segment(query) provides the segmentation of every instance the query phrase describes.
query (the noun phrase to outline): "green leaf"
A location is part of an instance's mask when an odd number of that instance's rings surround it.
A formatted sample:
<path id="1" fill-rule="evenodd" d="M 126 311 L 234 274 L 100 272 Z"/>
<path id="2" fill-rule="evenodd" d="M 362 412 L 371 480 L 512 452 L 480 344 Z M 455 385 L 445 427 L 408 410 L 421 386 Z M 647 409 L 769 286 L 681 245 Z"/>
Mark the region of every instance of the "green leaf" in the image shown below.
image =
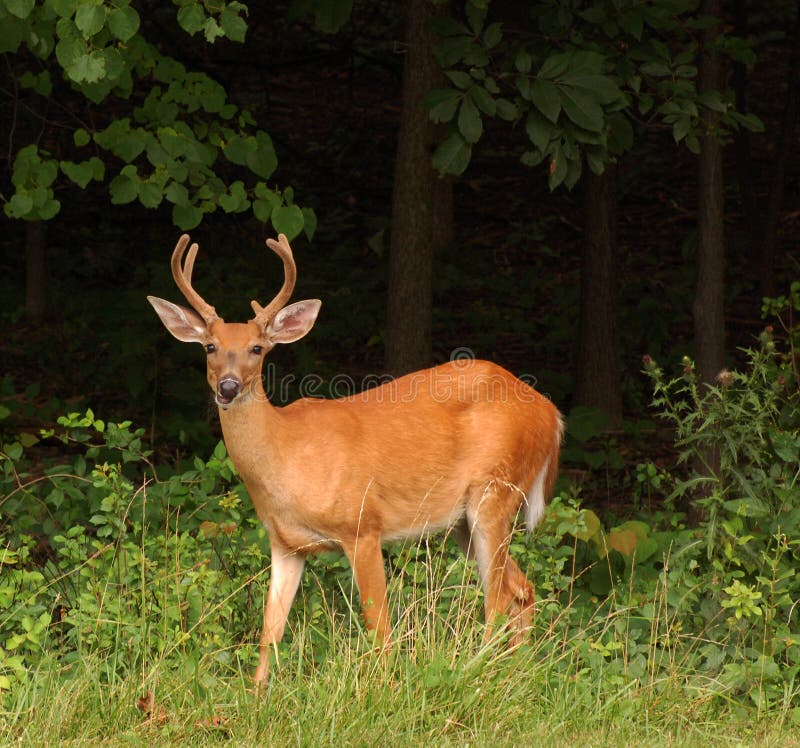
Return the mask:
<path id="1" fill-rule="evenodd" d="M 472 78 L 469 74 L 462 71 L 454 70 L 445 71 L 445 75 L 451 80 L 454 85 L 463 90 L 471 86 L 473 82 Z"/>
<path id="2" fill-rule="evenodd" d="M 94 138 L 95 142 L 103 148 L 109 150 L 124 161 L 130 162 L 137 158 L 146 148 L 148 140 L 152 140 L 153 136 L 139 128 L 131 129 L 130 122 L 126 117 L 113 122 L 105 130 L 95 133 Z"/>
<path id="3" fill-rule="evenodd" d="M 205 13 L 202 7 L 198 2 L 194 4 L 182 7 L 178 12 L 177 17 L 178 24 L 191 36 L 202 30 L 205 20 Z"/>
<path id="4" fill-rule="evenodd" d="M 471 38 L 468 36 L 452 36 L 440 39 L 434 47 L 434 52 L 437 62 L 442 69 L 448 68 L 464 60 L 469 55 L 473 45 Z"/>
<path id="5" fill-rule="evenodd" d="M 572 158 L 567 161 L 567 173 L 563 181 L 564 185 L 571 190 L 578 181 L 582 173 L 582 160 L 579 158 Z"/>
<path id="6" fill-rule="evenodd" d="M 167 187 L 164 192 L 165 197 L 171 202 L 176 205 L 185 206 L 183 207 L 189 206 L 189 196 L 188 191 L 184 185 L 174 181 L 172 181 Z"/>
<path id="7" fill-rule="evenodd" d="M 597 52 L 589 50 L 582 50 L 568 53 L 569 61 L 568 67 L 571 75 L 588 75 L 601 74 L 605 64 L 605 57 L 601 54 Z"/>
<path id="8" fill-rule="evenodd" d="M 500 22 L 496 22 L 489 25 L 484 32 L 483 37 L 483 41 L 487 48 L 491 49 L 499 44 L 502 39 L 502 28 Z"/>
<path id="9" fill-rule="evenodd" d="M 464 172 L 470 160 L 472 147 L 459 133 L 454 132 L 438 145 L 433 155 L 432 162 L 433 167 L 442 174 L 460 174 Z"/>
<path id="10" fill-rule="evenodd" d="M 450 88 L 446 89 L 434 89 L 427 93 L 423 98 L 422 104 L 423 108 L 427 110 L 431 121 L 439 123 L 451 121 L 455 115 L 456 110 L 463 94 L 455 89 Z"/>
<path id="11" fill-rule="evenodd" d="M 110 31 L 115 38 L 123 42 L 127 42 L 138 32 L 140 25 L 140 17 L 136 10 L 130 6 L 122 6 L 124 7 L 115 8 L 110 11 L 108 17 L 108 26 Z"/>
<path id="12" fill-rule="evenodd" d="M 0 54 L 9 52 L 16 53 L 26 36 L 27 31 L 26 24 L 10 22 L 0 23 Z"/>
<path id="13" fill-rule="evenodd" d="M 673 137 L 676 143 L 679 143 L 691 130 L 692 126 L 692 122 L 690 117 L 684 115 L 679 117 L 673 124 Z"/>
<path id="14" fill-rule="evenodd" d="M 567 431 L 571 437 L 582 443 L 588 442 L 591 439 L 601 434 L 608 424 L 608 416 L 602 409 L 586 406 L 574 406 L 570 412 L 567 419 Z"/>
<path id="15" fill-rule="evenodd" d="M 731 112 L 731 115 L 739 125 L 752 132 L 764 132 L 764 125 L 761 119 L 756 115 L 751 113 L 743 114 L 736 112 Z"/>
<path id="16" fill-rule="evenodd" d="M 484 3 L 480 2 L 466 2 L 466 11 L 467 19 L 471 29 L 475 34 L 479 34 L 481 32 L 488 9 Z"/>
<path id="17" fill-rule="evenodd" d="M 253 213 L 256 219 L 264 223 L 268 223 L 273 207 L 269 201 L 261 199 L 255 199 L 252 204 Z"/>
<path id="18" fill-rule="evenodd" d="M 79 0 L 48 0 L 47 5 L 51 7 L 59 18 L 71 18 L 77 7 Z"/>
<path id="19" fill-rule="evenodd" d="M 127 204 L 136 200 L 138 193 L 138 186 L 136 181 L 126 174 L 120 174 L 113 179 L 109 186 L 109 190 L 112 204 Z"/>
<path id="20" fill-rule="evenodd" d="M 304 219 L 303 214 L 299 206 L 295 205 L 277 207 L 272 211 L 271 218 L 271 223 L 277 232 L 285 234 L 290 242 L 302 231 L 304 224 Z"/>
<path id="21" fill-rule="evenodd" d="M 238 10 L 231 6 L 236 5 L 241 5 L 237 3 L 225 7 L 220 14 L 220 25 L 226 36 L 233 41 L 243 43 L 247 32 L 247 25 L 245 20 L 239 16 Z"/>
<path id="22" fill-rule="evenodd" d="M 557 148 L 551 159 L 549 172 L 548 185 L 551 191 L 561 184 L 567 176 L 569 170 L 569 166 L 567 158 L 563 153 L 561 149 Z"/>
<path id="23" fill-rule="evenodd" d="M 539 111 L 548 119 L 552 122 L 556 124 L 561 108 L 561 100 L 559 94 L 559 88 L 555 84 L 548 80 L 537 78 L 533 83 L 531 90 L 531 99 Z"/>
<path id="24" fill-rule="evenodd" d="M 317 218 L 313 209 L 305 207 L 306 208 L 302 208 L 302 212 L 304 220 L 304 232 L 310 242 L 312 240 L 317 228 Z"/>
<path id="25" fill-rule="evenodd" d="M 570 65 L 571 55 L 564 53 L 560 53 L 549 56 L 538 70 L 538 77 L 552 80 L 566 72 Z"/>
<path id="26" fill-rule="evenodd" d="M 147 208 L 156 208 L 162 202 L 164 195 L 162 188 L 158 185 L 152 182 L 146 181 L 140 181 L 138 187 L 138 195 L 140 203 Z"/>
<path id="27" fill-rule="evenodd" d="M 502 98 L 499 98 L 495 100 L 496 102 L 496 110 L 497 116 L 506 121 L 515 121 L 519 116 L 519 111 L 516 105 L 512 102 Z"/>
<path id="28" fill-rule="evenodd" d="M 497 109 L 495 100 L 483 85 L 474 85 L 467 90 L 468 97 L 472 100 L 481 111 L 491 117 L 495 116 Z"/>
<path id="29" fill-rule="evenodd" d="M 580 127 L 591 132 L 600 132 L 603 127 L 604 118 L 602 109 L 592 94 L 583 90 L 568 86 L 560 87 L 561 103 L 565 113 L 571 121 Z"/>
<path id="30" fill-rule="evenodd" d="M 277 167 L 277 158 L 271 138 L 267 133 L 259 130 L 256 134 L 254 141 L 255 149 L 247 151 L 246 160 L 246 164 L 255 174 L 263 179 L 268 179 L 274 172 Z"/>
<path id="31" fill-rule="evenodd" d="M 212 17 L 207 17 L 203 26 L 205 40 L 212 44 L 216 41 L 217 38 L 224 36 L 223 31 L 216 19 Z"/>
<path id="32" fill-rule="evenodd" d="M 226 213 L 241 212 L 250 208 L 250 202 L 248 198 L 242 181 L 238 180 L 230 186 L 229 193 L 220 195 L 219 204 Z"/>
<path id="33" fill-rule="evenodd" d="M 637 41 L 641 39 L 644 26 L 644 14 L 642 9 L 638 7 L 632 7 L 618 16 L 617 21 L 622 30 L 634 37 Z"/>
<path id="34" fill-rule="evenodd" d="M 324 0 L 315 4 L 314 11 L 314 24 L 316 29 L 324 33 L 333 34 L 338 32 L 349 19 L 352 11 L 353 0 Z"/>
<path id="35" fill-rule="evenodd" d="M 697 77 L 698 73 L 698 68 L 693 65 L 679 65 L 675 70 L 676 77 L 687 78 L 692 79 Z"/>
<path id="36" fill-rule="evenodd" d="M 238 165 L 242 165 L 246 164 L 249 153 L 255 150 L 256 146 L 255 139 L 251 137 L 243 137 L 238 135 L 234 135 L 227 140 L 224 146 L 223 152 L 226 158 L 231 162 Z"/>
<path id="37" fill-rule="evenodd" d="M 64 35 L 57 43 L 55 48 L 56 58 L 61 67 L 66 71 L 77 62 L 82 55 L 86 54 L 87 46 L 85 41 L 76 33 L 73 35 Z M 75 32 L 74 26 L 72 26 L 73 32 Z"/>
<path id="38" fill-rule="evenodd" d="M 669 66 L 659 62 L 650 62 L 641 66 L 640 70 L 645 75 L 656 77 L 666 77 L 671 76 L 672 72 Z"/>
<path id="39" fill-rule="evenodd" d="M 277 193 L 272 190 L 263 182 L 257 182 L 254 188 L 254 192 L 257 197 L 266 200 L 273 208 L 282 204 L 282 199 Z"/>
<path id="40" fill-rule="evenodd" d="M 72 80 L 78 83 L 84 82 L 89 83 L 94 83 L 100 80 L 105 74 L 105 59 L 100 50 L 94 50 L 90 53 L 86 53 L 79 56 L 65 71 Z"/>
<path id="41" fill-rule="evenodd" d="M 468 143 L 476 143 L 480 138 L 483 129 L 481 116 L 476 106 L 469 97 L 465 97 L 462 102 L 459 113 L 458 120 L 458 129 Z"/>
<path id="42" fill-rule="evenodd" d="M 38 219 L 43 220 L 49 220 L 59 213 L 60 209 L 60 202 L 52 198 L 52 191 L 48 189 L 49 197 L 38 206 L 36 211 Z"/>
<path id="43" fill-rule="evenodd" d="M 521 73 L 526 74 L 530 72 L 532 65 L 532 55 L 524 48 L 517 51 L 514 62 L 516 69 Z"/>
<path id="44" fill-rule="evenodd" d="M 633 148 L 634 136 L 633 128 L 628 118 L 621 112 L 614 112 L 609 117 L 609 147 L 612 152 L 616 154 L 620 154 Z"/>
<path id="45" fill-rule="evenodd" d="M 60 166 L 63 173 L 73 182 L 84 190 L 88 184 L 94 177 L 94 165 L 89 161 L 85 161 L 81 163 L 76 163 L 69 161 L 61 161 Z"/>
<path id="46" fill-rule="evenodd" d="M 29 193 L 16 192 L 5 205 L 4 208 L 7 215 L 12 218 L 25 218 L 33 209 L 33 199 Z"/>
<path id="47" fill-rule="evenodd" d="M 200 208 L 190 205 L 182 205 L 174 204 L 172 214 L 173 223 L 182 230 L 187 231 L 197 227 L 202 220 L 203 212 Z"/>
<path id="48" fill-rule="evenodd" d="M 89 39 L 103 29 L 106 21 L 107 11 L 106 7 L 101 4 L 81 4 L 78 8 L 75 15 L 75 24 L 85 39 Z"/>
<path id="49" fill-rule="evenodd" d="M 88 132 L 84 129 L 80 128 L 73 133 L 73 139 L 76 146 L 81 147 L 86 146 L 90 141 L 90 136 Z"/>
<path id="50" fill-rule="evenodd" d="M 777 456 L 782 460 L 788 463 L 797 464 L 800 460 L 800 438 L 796 435 L 789 432 L 780 432 L 773 428 L 770 434 L 772 445 Z"/>
<path id="51" fill-rule="evenodd" d="M 623 97 L 622 92 L 613 79 L 606 75 L 584 74 L 572 75 L 564 76 L 562 82 L 578 88 L 583 88 L 591 92 L 600 104 L 606 105 L 620 101 Z"/>
<path id="52" fill-rule="evenodd" d="M 698 156 L 701 150 L 699 140 L 695 135 L 690 135 L 685 138 L 684 143 L 688 150 Z"/>
<path id="53" fill-rule="evenodd" d="M 544 117 L 536 110 L 529 111 L 525 124 L 526 131 L 530 140 L 533 144 L 542 154 L 547 153 L 549 144 L 553 139 L 557 132 L 557 128 L 551 121 Z"/>
<path id="54" fill-rule="evenodd" d="M 25 19 L 29 16 L 35 5 L 35 0 L 5 0 L 4 4 L 8 12 L 20 19 Z"/>

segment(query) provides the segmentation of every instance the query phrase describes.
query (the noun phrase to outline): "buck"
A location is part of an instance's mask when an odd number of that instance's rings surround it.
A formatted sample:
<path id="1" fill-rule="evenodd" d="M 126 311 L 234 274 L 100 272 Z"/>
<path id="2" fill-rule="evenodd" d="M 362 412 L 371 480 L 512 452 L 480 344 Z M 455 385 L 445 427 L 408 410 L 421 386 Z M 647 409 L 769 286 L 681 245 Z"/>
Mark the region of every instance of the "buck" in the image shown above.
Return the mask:
<path id="1" fill-rule="evenodd" d="M 288 305 L 296 280 L 296 266 L 286 236 L 265 242 L 284 262 L 284 283 L 279 293 L 265 308 L 253 300 L 254 318 L 246 323 L 226 323 L 192 287 L 192 273 L 199 245 L 193 243 L 183 263 L 189 236 L 181 236 L 170 260 L 174 280 L 192 309 L 152 296 L 147 297 L 170 333 L 180 341 L 202 343 L 207 355 L 207 380 L 214 393 L 226 448 L 251 497 L 256 513 L 270 535 L 271 575 L 263 619 L 255 681 L 260 684 L 269 672 L 269 649 L 281 640 L 307 556 L 322 549 L 341 548 L 352 567 L 366 626 L 388 647 L 391 630 L 381 544 L 450 529 L 467 555 L 476 560 L 483 588 L 487 637 L 503 616 L 512 644 L 522 641 L 532 621 L 535 590 L 508 553 L 513 520 L 522 503 L 529 531 L 541 517 L 555 480 L 563 426 L 559 412 L 547 398 L 496 364 L 481 360 L 454 361 L 401 377 L 355 395 L 337 399 L 302 398 L 282 408 L 268 402 L 261 375 L 263 359 L 275 345 L 295 342 L 310 331 L 320 310 L 320 300 L 305 300 Z"/>

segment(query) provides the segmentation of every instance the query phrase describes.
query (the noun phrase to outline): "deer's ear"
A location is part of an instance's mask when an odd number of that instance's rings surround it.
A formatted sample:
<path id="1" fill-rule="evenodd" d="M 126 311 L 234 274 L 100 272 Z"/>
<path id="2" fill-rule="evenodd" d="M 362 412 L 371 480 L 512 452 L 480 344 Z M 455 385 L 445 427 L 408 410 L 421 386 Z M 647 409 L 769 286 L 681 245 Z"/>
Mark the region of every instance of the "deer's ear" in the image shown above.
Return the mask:
<path id="1" fill-rule="evenodd" d="M 169 332 L 177 339 L 184 342 L 204 342 L 207 330 L 205 322 L 197 313 L 192 310 L 153 296 L 147 296 L 148 300 L 155 310 Z"/>
<path id="2" fill-rule="evenodd" d="M 279 311 L 266 327 L 265 334 L 270 343 L 291 343 L 305 336 L 313 326 L 321 305 L 321 301 L 316 299 L 297 302 L 285 307 Z"/>

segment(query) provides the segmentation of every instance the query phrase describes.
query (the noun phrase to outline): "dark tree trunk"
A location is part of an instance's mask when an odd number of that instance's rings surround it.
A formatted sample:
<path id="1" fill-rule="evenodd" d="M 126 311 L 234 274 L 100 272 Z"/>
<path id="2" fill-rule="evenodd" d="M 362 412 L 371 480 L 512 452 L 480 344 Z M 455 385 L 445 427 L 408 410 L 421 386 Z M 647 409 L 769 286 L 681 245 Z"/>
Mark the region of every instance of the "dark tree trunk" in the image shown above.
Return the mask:
<path id="1" fill-rule="evenodd" d="M 26 228 L 25 261 L 26 265 L 26 291 L 25 310 L 27 319 L 32 322 L 41 322 L 46 315 L 47 303 L 48 276 L 46 258 L 46 223 L 41 221 L 27 221 Z"/>
<path id="2" fill-rule="evenodd" d="M 773 163 L 770 172 L 771 178 L 769 184 L 767 206 L 758 254 L 760 268 L 761 290 L 762 296 L 774 296 L 775 290 L 774 272 L 777 259 L 778 231 L 783 203 L 786 169 L 786 163 L 795 147 L 795 132 L 800 106 L 800 3 L 798 3 L 796 21 L 787 41 L 789 45 L 789 59 L 784 108 Z"/>
<path id="3" fill-rule="evenodd" d="M 610 426 L 618 426 L 622 417 L 622 404 L 620 370 L 618 267 L 616 240 L 616 201 L 613 166 L 609 166 L 603 174 L 598 176 L 587 170 L 585 177 L 585 236 L 582 248 L 580 310 L 575 399 L 576 404 L 601 409 L 607 413 Z"/>
<path id="4" fill-rule="evenodd" d="M 695 331 L 695 357 L 699 376 L 706 383 L 712 382 L 723 367 L 725 330 L 724 321 L 724 273 L 725 269 L 723 167 L 721 145 L 714 135 L 717 119 L 716 113 L 704 112 L 701 121 L 704 132 L 700 139 L 700 154 L 698 158 L 698 204 L 699 240 L 697 256 L 697 282 L 693 308 Z M 721 60 L 713 47 L 721 28 L 717 25 L 705 31 L 700 76 L 701 91 L 722 90 L 723 84 Z M 702 14 L 721 18 L 720 0 L 704 0 Z"/>
<path id="5" fill-rule="evenodd" d="M 428 366 L 432 363 L 432 270 L 433 254 L 437 246 L 452 241 L 453 229 L 452 184 L 435 174 L 430 163 L 436 129 L 421 106 L 421 99 L 425 93 L 440 84 L 441 71 L 432 54 L 433 35 L 427 28 L 433 9 L 429 0 L 409 0 L 406 13 L 406 50 L 400 122 L 394 179 L 389 266 L 385 368 L 391 373 L 397 375 Z"/>
<path id="6" fill-rule="evenodd" d="M 734 144 L 735 154 L 736 174 L 741 204 L 741 217 L 738 234 L 745 241 L 745 251 L 753 270 L 753 278 L 760 278 L 761 274 L 760 264 L 757 259 L 760 240 L 759 234 L 761 218 L 757 202 L 755 179 L 751 150 L 750 132 L 745 128 L 740 128 L 736 134 Z M 739 112 L 746 113 L 748 106 L 748 73 L 747 66 L 740 62 L 733 62 L 731 81 L 735 95 L 736 107 Z M 749 35 L 749 26 L 746 0 L 735 0 L 733 4 L 734 24 L 734 32 L 738 37 L 745 38 Z"/>
<path id="7" fill-rule="evenodd" d="M 715 112 L 704 112 L 700 119 L 703 133 L 700 139 L 700 153 L 698 159 L 698 221 L 697 282 L 693 307 L 695 338 L 695 361 L 701 385 L 712 384 L 723 367 L 725 334 L 724 315 L 724 276 L 725 270 L 723 169 L 722 148 L 715 135 L 718 118 Z M 721 61 L 714 45 L 720 32 L 720 25 L 705 30 L 700 69 L 700 91 L 704 92 L 723 89 Z M 712 484 L 719 477 L 719 450 L 712 443 L 693 458 L 694 470 L 712 483 L 700 483 L 695 490 L 695 500 L 701 500 L 710 494 Z M 702 14 L 721 18 L 721 0 L 703 0 Z M 695 522 L 701 519 L 703 512 L 700 504 L 692 503 L 689 508 L 690 519 Z"/>

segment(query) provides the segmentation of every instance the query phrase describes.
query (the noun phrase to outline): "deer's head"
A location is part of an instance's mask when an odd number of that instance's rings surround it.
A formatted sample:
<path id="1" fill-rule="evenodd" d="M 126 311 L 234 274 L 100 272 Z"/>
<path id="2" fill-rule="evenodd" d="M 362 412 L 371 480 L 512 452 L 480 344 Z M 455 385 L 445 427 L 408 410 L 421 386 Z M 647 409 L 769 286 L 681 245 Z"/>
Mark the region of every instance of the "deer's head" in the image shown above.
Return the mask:
<path id="1" fill-rule="evenodd" d="M 179 240 L 172 255 L 171 266 L 175 282 L 192 308 L 187 308 L 153 296 L 147 297 L 170 333 L 180 341 L 202 343 L 207 355 L 207 379 L 215 395 L 216 402 L 223 408 L 250 397 L 254 383 L 260 382 L 261 368 L 265 356 L 277 343 L 290 343 L 304 337 L 313 325 L 322 303 L 318 300 L 305 300 L 285 306 L 291 296 L 296 280 L 296 269 L 291 248 L 285 235 L 280 234 L 277 241 L 267 238 L 266 245 L 283 260 L 285 277 L 283 286 L 275 298 L 264 308 L 256 301 L 250 302 L 256 315 L 247 323 L 228 323 L 218 316 L 214 307 L 208 304 L 192 287 L 191 279 L 198 248 L 196 243 L 191 245 L 184 264 L 183 259 L 190 237 L 184 234 Z"/>

